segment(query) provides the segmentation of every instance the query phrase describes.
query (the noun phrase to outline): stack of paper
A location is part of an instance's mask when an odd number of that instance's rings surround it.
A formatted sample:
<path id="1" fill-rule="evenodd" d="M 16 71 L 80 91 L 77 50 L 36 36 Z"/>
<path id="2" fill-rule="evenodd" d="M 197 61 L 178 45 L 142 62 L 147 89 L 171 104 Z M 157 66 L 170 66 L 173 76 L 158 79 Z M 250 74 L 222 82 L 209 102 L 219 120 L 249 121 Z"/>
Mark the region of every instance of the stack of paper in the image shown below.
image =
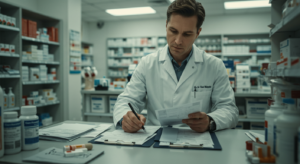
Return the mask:
<path id="1" fill-rule="evenodd" d="M 48 163 L 67 164 L 83 164 L 87 163 L 104 153 L 104 151 L 102 150 L 88 151 L 78 156 L 68 157 L 64 157 L 64 153 L 62 149 L 52 147 L 50 148 L 45 150 L 39 153 L 27 158 L 23 159 L 23 161 L 29 162 L 44 163 Z"/>
<path id="2" fill-rule="evenodd" d="M 98 124 L 89 124 L 71 123 L 64 123 L 51 127 L 39 130 L 39 138 L 43 140 L 60 141 L 64 142 L 67 141 L 72 141 L 78 138 L 82 135 L 94 130 L 92 129 L 100 125 Z"/>
<path id="3" fill-rule="evenodd" d="M 256 133 L 252 131 L 248 131 L 250 132 L 245 132 L 245 133 L 251 140 L 256 141 L 256 138 L 259 138 L 259 141 L 264 143 L 265 141 L 265 136 L 262 134 Z"/>
<path id="4" fill-rule="evenodd" d="M 98 136 L 102 133 L 108 130 L 112 125 L 113 124 L 102 124 L 98 126 L 94 128 L 95 129 L 91 132 L 80 137 L 83 138 L 94 138 Z"/>
<path id="5" fill-rule="evenodd" d="M 214 146 L 214 144 L 211 137 L 209 132 L 199 133 L 194 131 L 190 129 L 181 129 L 165 127 L 163 130 L 162 137 L 161 135 L 160 142 L 160 146 L 168 146 L 172 143 L 174 145 L 187 145 L 204 147 L 209 148 L 213 148 Z"/>
<path id="6" fill-rule="evenodd" d="M 115 131 L 109 132 L 105 132 L 102 137 L 98 138 L 100 139 L 95 140 L 95 142 L 103 142 L 107 141 L 123 143 L 135 143 L 135 145 L 141 145 L 148 141 L 149 139 L 153 138 L 156 134 L 155 132 L 161 127 L 159 126 L 145 126 L 146 132 L 143 130 L 142 129 L 135 133 L 128 133 L 121 129 L 116 129 Z"/>

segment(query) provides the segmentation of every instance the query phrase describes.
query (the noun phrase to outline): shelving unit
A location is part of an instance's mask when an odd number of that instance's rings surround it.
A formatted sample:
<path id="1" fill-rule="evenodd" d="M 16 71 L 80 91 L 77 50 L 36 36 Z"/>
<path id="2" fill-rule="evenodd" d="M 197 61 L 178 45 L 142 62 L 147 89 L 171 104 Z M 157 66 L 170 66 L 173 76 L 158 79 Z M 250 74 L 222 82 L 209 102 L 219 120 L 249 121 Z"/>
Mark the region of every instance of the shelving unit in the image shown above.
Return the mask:
<path id="1" fill-rule="evenodd" d="M 37 91 L 41 89 L 45 89 L 52 88 L 57 95 L 58 102 L 53 103 L 48 103 L 36 105 L 38 108 L 37 113 L 49 113 L 53 117 L 53 121 L 63 121 L 65 112 L 63 110 L 64 103 L 63 98 L 63 67 L 59 64 L 63 63 L 63 51 L 61 47 L 63 47 L 62 42 L 47 42 L 41 41 L 37 39 L 22 36 L 22 18 L 30 20 L 37 22 L 37 28 L 50 27 L 55 27 L 59 29 L 59 33 L 63 31 L 62 29 L 63 25 L 61 20 L 47 16 L 43 14 L 32 11 L 15 5 L 9 4 L 9 2 L 0 2 L 1 14 L 7 15 L 16 18 L 16 27 L 11 27 L 4 25 L 0 25 L 0 43 L 9 44 L 15 45 L 15 54 L 0 53 L 0 65 L 10 65 L 12 69 L 20 71 L 20 75 L 9 76 L 11 75 L 0 76 L 0 84 L 2 88 L 6 88 L 6 93 L 8 92 L 7 88 L 12 87 L 13 92 L 15 95 L 15 107 L 13 108 L 4 109 L 4 111 L 20 111 L 22 104 L 22 96 L 29 96 L 31 91 Z M 46 64 L 48 68 L 56 68 L 56 76 L 58 80 L 54 81 L 22 81 L 22 64 L 31 67 L 35 67 L 40 64 Z M 23 46 L 28 45 L 41 45 L 45 44 L 49 46 L 49 54 L 54 54 L 54 62 L 32 61 L 23 61 L 22 56 L 22 51 Z M 63 35 L 59 35 L 59 41 L 63 41 Z"/>

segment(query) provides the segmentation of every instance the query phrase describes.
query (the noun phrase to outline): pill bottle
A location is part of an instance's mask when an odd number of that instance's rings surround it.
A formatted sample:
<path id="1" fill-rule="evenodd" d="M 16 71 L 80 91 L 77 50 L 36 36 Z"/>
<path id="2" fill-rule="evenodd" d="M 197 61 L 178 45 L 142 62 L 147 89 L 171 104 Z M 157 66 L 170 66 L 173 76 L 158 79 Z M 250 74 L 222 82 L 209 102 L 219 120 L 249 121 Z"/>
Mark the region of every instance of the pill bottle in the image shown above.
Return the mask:
<path id="1" fill-rule="evenodd" d="M 4 112 L 4 145 L 5 145 L 4 149 L 4 153 L 7 154 L 13 154 L 17 153 L 21 151 L 21 122 L 19 118 L 18 117 L 18 113 L 16 112 Z"/>
<path id="2" fill-rule="evenodd" d="M 37 111 L 36 106 L 22 106 L 21 111 L 21 115 L 20 117 L 22 129 L 22 150 L 30 150 L 37 149 L 39 146 L 39 119 L 37 115 L 36 114 Z"/>

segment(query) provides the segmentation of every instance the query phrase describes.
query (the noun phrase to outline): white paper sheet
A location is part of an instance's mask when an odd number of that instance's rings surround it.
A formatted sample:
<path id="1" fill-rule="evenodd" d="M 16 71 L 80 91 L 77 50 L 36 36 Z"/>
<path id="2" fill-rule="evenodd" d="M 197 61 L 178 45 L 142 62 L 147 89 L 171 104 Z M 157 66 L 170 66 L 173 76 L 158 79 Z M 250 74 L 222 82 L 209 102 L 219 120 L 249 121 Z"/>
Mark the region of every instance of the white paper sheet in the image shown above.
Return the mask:
<path id="1" fill-rule="evenodd" d="M 251 131 L 247 132 L 244 133 L 251 139 L 251 140 L 256 141 L 256 137 L 258 137 L 260 141 L 264 143 L 265 141 L 265 136 L 262 134 L 261 134 Z"/>
<path id="2" fill-rule="evenodd" d="M 197 112 L 200 112 L 200 110 L 202 106 L 202 101 L 201 101 L 193 103 L 185 104 L 171 108 L 166 109 L 158 110 L 155 111 L 156 115 L 162 126 L 169 125 L 179 124 L 182 123 L 182 119 L 187 119 L 189 114 Z"/>
<path id="3" fill-rule="evenodd" d="M 99 142 L 103 142 L 107 140 L 110 141 L 116 141 L 131 142 L 135 142 L 135 144 L 140 145 L 141 145 L 151 136 L 152 136 L 150 139 L 155 136 L 154 133 L 161 127 L 159 126 L 144 126 L 146 130 L 146 132 L 143 130 L 142 129 L 135 133 L 128 133 L 123 131 L 125 130 L 121 129 L 117 129 L 111 132 L 107 132 L 103 133 L 103 136 L 96 140 L 94 141 Z"/>
<path id="4" fill-rule="evenodd" d="M 102 124 L 98 126 L 93 129 L 95 130 L 85 135 L 81 136 L 81 138 L 94 138 L 96 137 L 105 131 L 109 129 L 110 126 L 111 128 L 112 124 Z"/>
<path id="5" fill-rule="evenodd" d="M 23 161 L 31 162 L 44 163 L 48 163 L 67 164 L 83 164 L 87 163 L 93 159 L 104 153 L 104 151 L 102 151 L 96 150 L 98 151 L 93 150 L 85 152 L 85 153 L 78 156 L 70 157 L 64 157 L 64 154 L 62 149 L 51 147 L 30 157 L 23 159 Z"/>
<path id="6" fill-rule="evenodd" d="M 179 129 L 170 127 L 164 127 L 162 133 L 161 138 L 160 136 L 160 141 L 163 142 L 171 142 L 173 143 L 177 141 Z"/>

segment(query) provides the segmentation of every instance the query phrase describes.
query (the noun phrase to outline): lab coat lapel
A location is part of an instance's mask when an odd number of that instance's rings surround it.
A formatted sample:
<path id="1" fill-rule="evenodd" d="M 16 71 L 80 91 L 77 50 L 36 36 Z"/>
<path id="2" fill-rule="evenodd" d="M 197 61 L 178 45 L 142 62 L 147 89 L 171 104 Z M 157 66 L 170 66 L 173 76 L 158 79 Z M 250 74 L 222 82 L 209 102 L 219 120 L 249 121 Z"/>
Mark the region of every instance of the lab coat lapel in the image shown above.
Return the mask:
<path id="1" fill-rule="evenodd" d="M 161 52 L 159 59 L 162 63 L 163 61 L 162 65 L 163 63 L 163 68 L 168 72 L 169 76 L 171 76 L 176 85 L 177 85 L 178 81 L 176 76 L 175 71 L 172 64 L 170 59 L 167 53 L 168 47 L 168 46 L 167 44 Z"/>
<path id="2" fill-rule="evenodd" d="M 194 44 L 193 46 L 193 53 L 186 66 L 181 76 L 177 85 L 176 90 L 189 78 L 197 71 L 199 66 L 199 62 L 203 62 L 203 52 L 198 49 Z"/>

